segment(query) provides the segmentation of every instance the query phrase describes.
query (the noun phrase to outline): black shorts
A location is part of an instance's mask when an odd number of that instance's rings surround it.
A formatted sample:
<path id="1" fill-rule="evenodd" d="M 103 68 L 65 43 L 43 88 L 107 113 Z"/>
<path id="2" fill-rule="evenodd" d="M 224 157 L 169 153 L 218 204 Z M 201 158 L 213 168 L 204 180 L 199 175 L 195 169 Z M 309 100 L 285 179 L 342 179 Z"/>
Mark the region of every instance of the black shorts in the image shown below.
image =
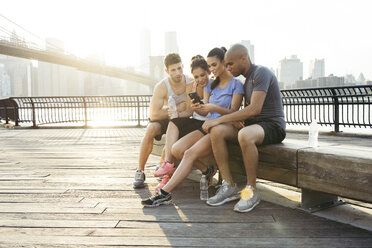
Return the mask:
<path id="1" fill-rule="evenodd" d="M 156 140 L 160 141 L 162 137 L 162 135 L 166 133 L 169 121 L 169 119 L 157 120 L 152 121 L 152 120 L 149 119 L 149 122 L 154 123 L 159 123 L 161 126 L 161 134 L 160 134 L 156 136 L 155 137 Z"/>
<path id="2" fill-rule="evenodd" d="M 264 132 L 264 139 L 261 145 L 264 145 L 281 143 L 284 139 L 286 135 L 286 131 L 277 123 L 270 120 L 260 119 L 259 120 L 255 119 L 248 119 L 244 121 L 244 125 L 247 126 L 253 125 L 255 124 L 259 125 L 263 128 Z"/>
<path id="3" fill-rule="evenodd" d="M 198 130 L 204 133 L 201 127 L 203 126 L 204 121 L 199 120 L 191 118 L 175 118 L 171 120 L 177 127 L 179 131 L 179 138 L 181 138 L 189 133 L 194 132 L 192 131 Z"/>

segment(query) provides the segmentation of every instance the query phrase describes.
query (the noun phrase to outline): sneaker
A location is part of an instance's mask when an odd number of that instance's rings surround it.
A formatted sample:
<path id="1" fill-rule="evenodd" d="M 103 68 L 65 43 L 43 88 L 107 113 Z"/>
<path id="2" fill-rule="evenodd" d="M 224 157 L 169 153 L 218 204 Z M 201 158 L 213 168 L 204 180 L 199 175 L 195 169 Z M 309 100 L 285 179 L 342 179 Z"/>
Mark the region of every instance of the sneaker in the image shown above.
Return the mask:
<path id="1" fill-rule="evenodd" d="M 163 161 L 158 164 L 156 164 L 155 171 L 157 171 L 164 163 L 164 161 Z M 157 177 L 158 182 L 161 182 L 163 178 L 164 177 Z"/>
<path id="2" fill-rule="evenodd" d="M 156 192 L 160 191 L 158 190 L 164 187 L 168 182 L 170 180 L 170 176 L 168 175 L 164 175 L 162 180 L 157 186 L 155 189 Z"/>
<path id="3" fill-rule="evenodd" d="M 137 170 L 134 178 L 133 187 L 136 188 L 141 188 L 145 187 L 145 186 L 144 182 L 146 177 L 145 178 L 145 174 L 144 171 L 140 170 Z"/>
<path id="4" fill-rule="evenodd" d="M 236 184 L 234 186 L 230 186 L 224 179 L 221 186 L 218 190 L 215 196 L 212 197 L 208 199 L 206 203 L 209 205 L 214 206 L 218 206 L 228 202 L 233 201 L 237 199 L 239 199 L 239 189 Z"/>
<path id="5" fill-rule="evenodd" d="M 154 176 L 156 177 L 160 177 L 168 174 L 169 175 L 173 174 L 176 169 L 174 166 L 174 163 L 170 163 L 166 161 L 165 161 L 161 167 L 156 171 L 155 170 Z"/>
<path id="6" fill-rule="evenodd" d="M 260 203 L 260 198 L 258 190 L 254 189 L 251 185 L 247 185 L 242 191 L 241 194 L 241 198 L 239 202 L 234 206 L 234 211 L 241 212 L 248 212 L 252 210 L 256 206 Z"/>
<path id="7" fill-rule="evenodd" d="M 157 207 L 161 205 L 168 205 L 172 203 L 171 197 L 171 193 L 165 194 L 167 195 L 162 194 L 160 190 L 159 190 L 156 195 L 155 195 L 151 197 L 146 200 L 141 201 L 141 204 L 145 207 Z"/>

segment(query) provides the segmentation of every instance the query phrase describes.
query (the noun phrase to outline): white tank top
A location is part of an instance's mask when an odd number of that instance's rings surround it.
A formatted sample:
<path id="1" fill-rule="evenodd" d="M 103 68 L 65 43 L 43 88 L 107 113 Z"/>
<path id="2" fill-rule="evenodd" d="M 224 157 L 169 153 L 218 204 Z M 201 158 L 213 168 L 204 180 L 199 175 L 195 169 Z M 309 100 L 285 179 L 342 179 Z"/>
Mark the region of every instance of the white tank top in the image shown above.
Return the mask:
<path id="1" fill-rule="evenodd" d="M 167 77 L 163 79 L 163 80 L 166 86 L 168 91 L 168 99 L 169 97 L 169 96 L 173 96 L 174 100 L 175 98 L 176 105 L 177 105 L 186 101 L 186 94 L 185 92 L 179 95 L 175 94 L 171 87 L 169 82 L 168 77 Z M 186 83 L 187 84 L 191 83 L 187 75 L 184 75 Z"/>

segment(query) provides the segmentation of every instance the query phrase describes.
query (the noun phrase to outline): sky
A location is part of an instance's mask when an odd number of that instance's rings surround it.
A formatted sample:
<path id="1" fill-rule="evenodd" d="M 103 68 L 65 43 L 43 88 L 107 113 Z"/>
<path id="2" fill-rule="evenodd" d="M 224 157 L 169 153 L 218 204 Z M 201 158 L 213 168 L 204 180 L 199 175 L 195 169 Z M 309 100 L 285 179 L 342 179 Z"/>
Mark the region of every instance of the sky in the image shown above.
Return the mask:
<path id="1" fill-rule="evenodd" d="M 295 55 L 303 62 L 304 78 L 308 77 L 309 62 L 313 59 L 325 59 L 325 75 L 333 74 L 337 76 L 352 74 L 356 77 L 362 72 L 366 78 L 372 80 L 372 37 L 370 12 L 372 8 L 372 1 L 366 0 L 262 0 L 258 1 L 244 0 L 139 0 L 133 1 L 115 0 L 0 0 L 0 13 L 41 38 L 53 37 L 63 41 L 67 51 L 82 56 L 97 54 L 104 57 L 107 64 L 125 67 L 139 65 L 140 31 L 147 27 L 151 33 L 152 55 L 164 55 L 164 32 L 177 31 L 179 51 L 187 71 L 190 58 L 197 53 L 206 56 L 211 48 L 223 46 L 227 47 L 242 40 L 250 40 L 255 47 L 255 62 L 273 69 L 277 68 L 281 59 Z M 0 28 L 7 24 L 0 15 Z"/>

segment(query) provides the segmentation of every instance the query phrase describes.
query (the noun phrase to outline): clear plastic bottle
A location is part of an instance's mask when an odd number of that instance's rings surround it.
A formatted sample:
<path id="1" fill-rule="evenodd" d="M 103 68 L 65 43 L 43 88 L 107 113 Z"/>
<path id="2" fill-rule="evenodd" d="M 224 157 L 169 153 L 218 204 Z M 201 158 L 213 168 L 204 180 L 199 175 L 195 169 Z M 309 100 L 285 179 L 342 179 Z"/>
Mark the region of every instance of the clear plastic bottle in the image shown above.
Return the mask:
<path id="1" fill-rule="evenodd" d="M 207 201 L 209 196 L 208 193 L 208 182 L 206 176 L 207 175 L 202 175 L 200 182 L 200 200 L 206 201 L 206 199 Z"/>
<path id="2" fill-rule="evenodd" d="M 318 139 L 319 127 L 317 122 L 316 119 L 313 119 L 310 125 L 309 130 L 308 145 L 311 147 L 318 147 Z"/>
<path id="3" fill-rule="evenodd" d="M 172 114 L 170 118 L 173 119 L 178 117 L 177 108 L 175 100 L 173 97 L 174 96 L 169 96 L 168 98 L 168 102 L 169 110 L 172 111 Z"/>

